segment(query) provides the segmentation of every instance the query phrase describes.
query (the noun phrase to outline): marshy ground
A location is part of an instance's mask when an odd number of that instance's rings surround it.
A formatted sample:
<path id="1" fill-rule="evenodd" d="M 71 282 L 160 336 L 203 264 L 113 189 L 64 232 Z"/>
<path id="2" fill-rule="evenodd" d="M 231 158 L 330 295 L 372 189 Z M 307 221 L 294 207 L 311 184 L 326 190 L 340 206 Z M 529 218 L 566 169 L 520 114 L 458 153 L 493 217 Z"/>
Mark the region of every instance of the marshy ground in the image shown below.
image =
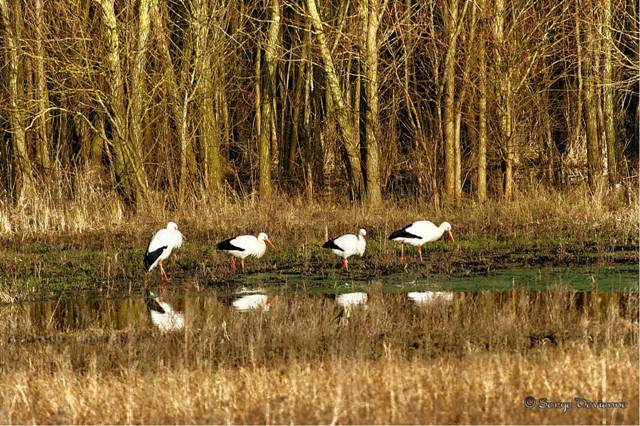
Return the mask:
<path id="1" fill-rule="evenodd" d="M 569 204 L 539 197 L 527 203 L 509 206 L 485 205 L 469 210 L 439 211 L 428 218 L 452 222 L 456 242 L 436 242 L 425 250 L 426 261 L 420 264 L 409 250 L 407 263 L 397 259 L 399 248 L 384 238 L 394 229 L 425 215 L 416 205 L 375 211 L 354 207 L 341 209 L 312 205 L 267 205 L 264 211 L 249 205 L 234 205 L 206 215 L 201 211 L 174 218 L 190 239 L 166 269 L 173 280 L 162 297 L 186 317 L 183 331 L 162 333 L 152 326 L 144 299 L 144 288 L 158 291 L 158 274 L 145 275 L 140 264 L 149 236 L 169 218 L 158 213 L 154 220 L 138 218 L 69 228 L 62 225 L 39 231 L 37 219 L 3 237 L 0 261 L 0 362 L 0 423 L 324 423 L 638 423 L 638 373 L 637 208 L 584 202 Z M 231 234 L 267 231 L 278 247 L 262 259 L 249 261 L 247 274 L 231 274 L 226 257 L 213 249 L 217 241 Z M 337 271 L 339 260 L 319 247 L 326 236 L 353 230 L 364 225 L 371 236 L 365 257 L 352 259 L 350 273 Z M 268 311 L 236 312 L 227 302 L 239 289 L 259 289 L 275 297 Z M 350 291 L 368 292 L 367 308 L 355 308 L 346 315 L 329 295 Z M 407 297 L 407 291 L 451 291 L 452 298 L 417 307 Z M 572 402 L 571 409 L 524 407 L 526 396 L 558 402 Z M 573 398 L 626 403 L 624 408 L 579 408 Z"/>

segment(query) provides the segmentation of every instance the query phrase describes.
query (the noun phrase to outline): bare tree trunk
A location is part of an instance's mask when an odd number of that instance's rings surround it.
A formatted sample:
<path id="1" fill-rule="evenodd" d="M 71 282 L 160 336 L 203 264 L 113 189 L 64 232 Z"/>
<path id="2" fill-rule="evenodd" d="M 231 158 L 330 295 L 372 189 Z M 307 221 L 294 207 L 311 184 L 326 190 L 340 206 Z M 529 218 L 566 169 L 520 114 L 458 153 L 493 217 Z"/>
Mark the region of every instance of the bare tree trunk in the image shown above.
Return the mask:
<path id="1" fill-rule="evenodd" d="M 219 103 L 219 107 L 221 116 L 221 120 L 217 120 L 222 123 L 222 142 L 220 145 L 220 155 L 219 153 L 220 161 L 220 182 L 221 186 L 224 178 L 223 162 L 225 161 L 225 153 L 228 153 L 229 146 L 231 139 L 232 126 L 229 111 L 229 104 L 227 96 L 225 92 L 225 87 L 219 84 L 218 83 L 217 88 Z"/>
<path id="2" fill-rule="evenodd" d="M 36 134 L 36 155 L 39 166 L 46 172 L 50 169 L 50 156 L 49 149 L 51 136 L 50 127 L 49 100 L 45 70 L 45 51 L 43 46 L 44 32 L 46 26 L 43 13 L 43 0 L 36 0 L 34 5 L 36 14 L 36 24 L 35 59 L 36 101 L 38 105 L 38 122 Z"/>
<path id="3" fill-rule="evenodd" d="M 271 172 L 272 160 L 271 151 L 275 120 L 276 74 L 276 52 L 281 16 L 280 5 L 279 0 L 271 0 L 271 19 L 269 24 L 267 42 L 264 53 L 264 65 L 262 75 L 260 111 L 261 119 L 259 142 L 259 160 L 260 164 L 259 168 L 260 172 L 259 177 L 259 197 L 264 198 L 270 196 L 272 191 Z"/>
<path id="4" fill-rule="evenodd" d="M 146 187 L 146 180 L 142 155 L 143 125 L 146 115 L 145 95 L 146 97 L 146 84 L 145 79 L 146 75 L 147 51 L 147 42 L 150 30 L 150 18 L 149 13 L 150 5 L 156 0 L 140 0 L 138 7 L 138 34 L 137 45 L 128 93 L 129 103 L 129 120 L 128 118 L 129 132 L 127 143 L 130 151 L 132 172 L 136 174 L 137 184 L 141 188 Z"/>
<path id="5" fill-rule="evenodd" d="M 195 9 L 193 27 L 195 35 L 195 73 L 198 77 L 199 102 L 198 110 L 201 120 L 200 141 L 203 153 L 203 166 L 204 184 L 210 196 L 218 197 L 222 190 L 222 174 L 220 156 L 221 127 L 219 117 L 216 111 L 216 94 L 222 90 L 224 72 L 217 69 L 218 64 L 212 56 L 217 52 L 217 46 L 211 46 L 207 41 L 211 36 L 207 21 L 211 15 L 207 0 L 198 0 L 193 2 Z M 189 154 L 193 152 L 193 144 L 186 144 L 185 148 Z M 195 158 L 191 154 L 186 157 L 192 157 L 195 164 Z"/>
<path id="6" fill-rule="evenodd" d="M 455 193 L 455 113 L 454 108 L 455 86 L 455 52 L 457 48 L 457 34 L 456 30 L 458 22 L 458 0 L 449 0 L 448 19 L 445 20 L 448 34 L 448 48 L 444 71 L 445 86 L 444 115 L 444 140 L 445 144 L 444 161 L 445 166 L 444 187 L 444 201 L 449 202 L 454 201 Z"/>
<path id="7" fill-rule="evenodd" d="M 20 60 L 21 56 L 19 38 L 16 28 L 17 16 L 12 18 L 10 4 L 5 0 L 0 0 L 0 13 L 2 21 L 4 45 L 8 56 L 8 71 L 7 75 L 9 96 L 9 121 L 11 129 L 13 155 L 16 168 L 19 172 L 19 185 L 17 189 L 18 198 L 32 199 L 35 195 L 35 190 L 33 172 L 27 148 L 25 124 L 23 120 L 23 104 L 21 91 Z M 19 3 L 13 4 L 17 8 Z"/>
<path id="8" fill-rule="evenodd" d="M 293 104 L 291 109 L 292 121 L 291 140 L 287 157 L 287 175 L 291 177 L 294 173 L 296 156 L 297 150 L 300 144 L 299 139 L 300 118 L 302 111 L 300 108 L 303 102 L 303 95 L 306 78 L 306 60 L 301 60 L 299 64 L 294 91 L 293 100 Z"/>
<path id="9" fill-rule="evenodd" d="M 575 14 L 574 18 L 575 26 L 575 37 L 577 61 L 577 80 L 578 84 L 576 108 L 575 140 L 575 145 L 578 150 L 582 150 L 581 144 L 582 132 L 583 108 L 584 84 L 584 80 L 582 72 L 583 64 L 583 57 L 581 35 L 580 1 L 575 0 Z"/>
<path id="10" fill-rule="evenodd" d="M 611 34 L 612 18 L 612 0 L 603 0 L 604 6 L 603 29 L 602 29 L 604 41 L 604 83 L 603 87 L 604 95 L 604 112 L 606 143 L 608 174 L 609 184 L 613 186 L 618 182 L 616 145 L 616 141 L 614 103 L 613 71 L 612 56 L 612 46 L 614 42 Z"/>
<path id="11" fill-rule="evenodd" d="M 261 64 L 262 52 L 260 48 L 256 48 L 256 55 L 254 72 L 255 84 L 254 92 L 255 98 L 255 132 L 258 136 L 258 145 L 260 142 L 260 135 L 262 127 L 261 118 L 262 92 L 261 71 L 262 67 Z"/>
<path id="12" fill-rule="evenodd" d="M 367 202 L 373 206 L 379 206 L 382 202 L 379 151 L 378 141 L 380 137 L 379 105 L 378 88 L 378 33 L 380 17 L 383 11 L 379 0 L 360 0 L 365 7 L 363 19 L 364 31 L 366 42 L 364 67 L 366 104 L 366 150 L 367 154 L 366 163 L 366 171 L 367 179 L 366 186 Z"/>
<path id="13" fill-rule="evenodd" d="M 105 38 L 107 45 L 106 61 L 108 66 L 108 72 L 109 102 L 110 119 L 112 127 L 112 140 L 114 148 L 116 171 L 116 175 L 120 182 L 121 188 L 126 197 L 135 202 L 141 198 L 146 186 L 141 162 L 141 152 L 136 152 L 135 148 L 127 141 L 127 115 L 125 104 L 124 79 L 122 73 L 120 55 L 120 45 L 114 6 L 114 0 L 98 0 L 102 9 L 101 17 L 105 32 Z"/>
<path id="14" fill-rule="evenodd" d="M 220 86 L 222 82 L 216 81 L 216 69 L 212 66 L 208 64 L 199 75 L 202 80 L 203 91 L 200 103 L 201 112 L 200 114 L 202 118 L 201 123 L 202 129 L 200 134 L 200 138 L 204 151 L 204 159 L 203 170 L 205 186 L 209 195 L 215 198 L 220 196 L 222 192 L 222 183 L 223 177 L 221 157 L 221 142 L 223 139 L 223 133 L 221 127 L 221 121 L 216 109 L 215 94 L 223 90 Z M 219 77 L 224 72 L 218 72 Z M 219 95 L 216 99 L 220 100 Z"/>
<path id="15" fill-rule="evenodd" d="M 583 72 L 585 76 L 584 97 L 584 107 L 586 115 L 585 119 L 586 123 L 588 176 L 589 186 L 593 189 L 599 184 L 601 172 L 599 138 L 598 136 L 597 109 L 594 86 L 595 86 L 593 71 L 587 69 L 591 64 L 591 60 L 586 58 L 583 62 L 584 67 Z"/>
<path id="16" fill-rule="evenodd" d="M 602 28 L 598 19 L 594 24 L 592 45 L 594 46 L 593 55 L 593 61 L 592 68 L 594 75 L 594 93 L 596 109 L 598 134 L 598 144 L 600 152 L 599 156 L 601 162 L 600 166 L 602 178 L 607 174 L 607 158 L 606 135 L 605 120 L 603 106 L 603 77 L 602 72 L 603 68 L 601 62 L 601 52 L 596 50 L 596 43 L 599 47 L 601 40 L 595 41 L 596 36 L 601 34 Z"/>
<path id="17" fill-rule="evenodd" d="M 335 148 L 336 134 L 340 132 L 336 121 L 330 118 L 335 116 L 335 106 L 330 91 L 326 90 L 314 90 L 313 93 L 317 95 L 314 100 L 315 107 L 313 116 L 314 122 L 313 128 L 317 136 L 315 146 L 320 168 L 322 185 L 322 195 L 325 199 L 329 200 L 333 199 L 334 189 L 331 183 L 331 178 L 338 166 L 336 157 L 337 151 Z M 345 185 L 345 192 L 351 191 L 351 197 L 354 198 L 353 187 L 349 187 Z M 349 165 L 347 161 L 344 168 L 348 169 Z"/>
<path id="18" fill-rule="evenodd" d="M 504 198 L 508 200 L 512 199 L 513 183 L 513 147 L 511 123 L 511 74 L 503 57 L 502 48 L 504 44 L 504 20 L 506 12 L 505 0 L 495 0 L 495 5 L 493 25 L 493 30 L 496 48 L 495 51 L 495 60 L 499 83 L 498 110 L 499 108 L 500 139 L 504 152 L 505 169 L 504 174 Z"/>
<path id="19" fill-rule="evenodd" d="M 82 160 L 81 164 L 91 169 L 91 161 L 93 137 L 92 130 L 84 117 L 80 114 L 72 115 L 72 121 L 80 142 L 80 155 Z"/>
<path id="20" fill-rule="evenodd" d="M 593 57 L 594 51 L 592 28 L 587 27 L 584 32 L 586 52 L 582 61 L 582 74 L 584 77 L 584 106 L 586 127 L 588 182 L 591 189 L 595 189 L 599 185 L 601 176 L 600 149 L 599 142 L 597 110 L 596 93 L 595 95 L 596 86 Z"/>
<path id="21" fill-rule="evenodd" d="M 427 122 L 422 126 L 425 130 L 425 138 L 424 142 L 426 146 L 431 140 L 430 153 L 429 149 L 425 150 L 429 167 L 429 173 L 427 179 L 427 189 L 431 190 L 433 208 L 437 211 L 441 208 L 441 202 L 444 197 L 442 184 L 439 180 L 439 171 L 438 166 L 442 157 L 441 153 L 443 146 L 444 137 L 443 122 L 443 107 L 442 102 L 444 87 L 446 81 L 442 74 L 441 68 L 446 68 L 446 66 L 441 67 L 440 62 L 439 54 L 433 54 L 431 69 L 432 73 L 433 85 L 437 88 L 434 100 L 435 110 L 432 115 L 431 122 L 431 130 L 428 130 Z M 436 17 L 435 8 L 438 2 L 428 2 L 428 6 L 429 10 L 427 24 L 430 42 L 430 51 L 435 53 L 439 51 L 439 43 L 437 40 L 440 23 L 436 21 Z M 416 92 L 418 88 L 418 84 L 415 78 L 414 83 L 413 91 Z M 447 61 L 445 57 L 445 65 Z"/>
<path id="22" fill-rule="evenodd" d="M 504 107 L 504 116 L 501 121 L 505 144 L 505 164 L 504 187 L 504 196 L 506 200 L 511 200 L 513 196 L 513 174 L 514 152 L 513 140 L 512 117 L 512 109 L 511 82 L 508 80 L 506 87 L 506 97 Z"/>
<path id="23" fill-rule="evenodd" d="M 478 89 L 479 93 L 478 104 L 478 143 L 477 166 L 477 197 L 479 201 L 485 201 L 487 197 L 487 79 L 486 60 L 485 37 L 485 29 L 484 24 L 478 42 L 479 74 Z M 480 6 L 483 16 L 486 16 L 485 5 L 485 1 L 481 0 Z"/>
<path id="24" fill-rule="evenodd" d="M 547 164 L 546 171 L 547 181 L 552 187 L 555 183 L 555 165 L 556 149 L 553 137 L 551 111 L 551 103 L 549 91 L 545 91 L 541 96 L 544 98 L 543 102 L 544 102 L 546 113 L 543 118 L 544 122 L 544 133 L 543 137 L 545 141 L 543 150 L 546 151 L 546 160 Z"/>
<path id="25" fill-rule="evenodd" d="M 271 123 L 270 130 L 271 128 L 270 143 L 271 165 L 271 173 L 272 179 L 274 174 L 278 174 L 280 162 L 280 154 L 278 133 L 277 96 L 277 92 L 274 88 L 274 96 L 272 97 L 271 116 Z M 275 84 L 277 73 L 277 63 L 274 67 L 274 86 L 275 88 Z M 284 130 L 282 130 L 280 133 L 280 138 L 284 139 Z M 283 97 L 286 98 L 285 94 L 286 92 L 284 88 L 283 88 Z M 286 102 L 286 99 L 282 99 L 282 103 Z M 283 124 L 282 128 L 284 129 L 284 123 Z M 284 108 L 283 113 L 284 115 Z"/>
<path id="26" fill-rule="evenodd" d="M 99 167 L 102 159 L 103 149 L 104 147 L 106 150 L 109 161 L 111 160 L 111 156 L 105 146 L 106 138 L 104 127 L 104 118 L 102 114 L 98 113 L 94 125 L 97 131 L 93 135 L 90 144 L 90 150 L 88 158 L 88 164 L 90 168 L 95 168 Z"/>
<path id="27" fill-rule="evenodd" d="M 472 79 L 470 74 L 471 60 L 471 46 L 475 46 L 476 18 L 476 8 L 475 3 L 472 6 L 472 14 L 469 26 L 469 34 L 462 37 L 467 47 L 464 59 L 464 64 L 461 81 L 462 85 L 455 110 L 455 141 L 454 145 L 455 167 L 455 188 L 454 197 L 456 205 L 460 205 L 462 201 L 462 153 L 461 132 L 462 116 L 463 109 L 467 101 L 466 98 L 469 83 Z M 460 20 L 461 22 L 464 18 L 464 15 Z"/>
<path id="28" fill-rule="evenodd" d="M 322 165 L 320 165 L 320 170 L 316 171 L 313 165 L 318 163 L 318 153 L 321 144 L 312 136 L 314 133 L 311 128 L 312 124 L 311 115 L 313 103 L 312 97 L 313 70 L 311 52 L 311 24 L 307 23 L 305 31 L 303 57 L 306 71 L 304 75 L 304 96 L 303 127 L 304 155 L 305 173 L 304 173 L 306 184 L 305 191 L 308 202 L 314 199 L 314 183 L 316 175 L 323 176 L 324 172 Z"/>
<path id="29" fill-rule="evenodd" d="M 189 89 L 186 79 L 178 80 L 175 67 L 170 52 L 170 41 L 164 21 L 166 13 L 163 7 L 162 9 L 156 0 L 151 5 L 151 16 L 153 21 L 154 31 L 160 52 L 164 86 L 165 86 L 170 98 L 168 103 L 171 109 L 172 117 L 178 140 L 178 144 L 180 151 L 180 170 L 178 186 L 178 198 L 182 199 L 188 178 L 187 161 L 187 152 L 193 152 L 191 140 L 187 133 L 188 124 L 186 118 L 189 96 L 183 96 Z M 183 55 L 185 63 L 183 66 L 188 68 L 187 60 L 190 55 Z"/>
<path id="30" fill-rule="evenodd" d="M 462 113 L 463 104 L 456 110 L 455 117 L 454 142 L 454 177 L 455 175 L 454 183 L 454 201 L 456 205 L 460 205 L 462 200 L 462 176 L 461 137 Z"/>
<path id="31" fill-rule="evenodd" d="M 109 70 L 107 86 L 108 84 L 110 95 L 110 111 L 107 109 L 112 127 L 112 142 L 114 150 L 115 169 L 116 177 L 123 181 L 124 191 L 130 195 L 131 185 L 127 176 L 125 154 L 126 150 L 125 145 L 126 132 L 125 127 L 124 83 L 122 78 L 119 51 L 119 40 L 115 15 L 113 0 L 98 0 L 102 10 L 101 18 L 105 29 L 105 39 L 107 43 L 107 55 L 106 59 Z"/>
<path id="32" fill-rule="evenodd" d="M 363 78 L 362 75 L 364 65 L 358 61 L 355 66 L 358 68 L 355 73 L 355 81 L 350 85 L 346 85 L 345 92 L 346 99 L 351 100 L 352 110 L 352 117 L 354 136 L 360 143 L 362 138 L 361 131 L 361 109 L 363 100 L 362 95 Z M 345 73 L 348 77 L 352 74 L 351 67 L 354 60 L 349 60 L 349 66 Z M 352 92 L 352 87 L 353 85 L 353 95 Z M 366 111 L 365 113 L 365 119 L 366 117 Z"/>
<path id="33" fill-rule="evenodd" d="M 340 89 L 339 79 L 336 73 L 332 57 L 327 44 L 322 22 L 318 13 L 315 0 L 306 0 L 309 16 L 316 33 L 317 38 L 327 80 L 328 90 L 332 99 L 337 121 L 347 154 L 348 160 L 348 164 L 351 174 L 351 184 L 354 194 L 358 197 L 363 195 L 363 181 L 358 140 L 352 124 L 352 111 L 346 103 Z"/>

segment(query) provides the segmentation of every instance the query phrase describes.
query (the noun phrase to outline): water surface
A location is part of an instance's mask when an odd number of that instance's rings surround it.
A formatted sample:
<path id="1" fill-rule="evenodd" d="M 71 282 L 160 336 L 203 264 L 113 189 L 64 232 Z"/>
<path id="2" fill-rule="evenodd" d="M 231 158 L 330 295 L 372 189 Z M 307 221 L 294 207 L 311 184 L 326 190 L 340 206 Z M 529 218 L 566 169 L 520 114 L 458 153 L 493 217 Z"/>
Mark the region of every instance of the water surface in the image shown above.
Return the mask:
<path id="1" fill-rule="evenodd" d="M 513 292 L 529 292 L 538 294 L 545 290 L 576 291 L 582 299 L 586 300 L 596 294 L 600 297 L 625 295 L 639 286 L 637 266 L 618 266 L 609 268 L 552 268 L 505 270 L 481 275 L 459 276 L 394 274 L 367 281 L 350 279 L 348 275 L 336 274 L 327 277 L 283 276 L 256 274 L 248 277 L 240 284 L 232 282 L 225 285 L 212 286 L 197 290 L 187 283 L 174 282 L 163 292 L 153 284 L 145 291 L 106 296 L 92 291 L 60 295 L 56 298 L 21 304 L 19 311 L 31 325 L 35 335 L 50 330 L 66 331 L 90 329 L 110 329 L 121 330 L 133 327 L 157 327 L 164 332 L 183 328 L 185 324 L 194 324 L 223 310 L 227 310 L 241 315 L 248 312 L 267 313 L 273 303 L 283 304 L 290 303 L 297 298 L 321 299 L 329 309 L 344 310 L 367 304 L 370 293 L 380 297 L 393 297 L 403 301 L 409 306 L 427 307 L 434 303 L 453 303 L 456 299 L 469 298 L 478 293 L 492 291 L 507 296 Z M 615 299 L 624 304 L 624 297 Z"/>

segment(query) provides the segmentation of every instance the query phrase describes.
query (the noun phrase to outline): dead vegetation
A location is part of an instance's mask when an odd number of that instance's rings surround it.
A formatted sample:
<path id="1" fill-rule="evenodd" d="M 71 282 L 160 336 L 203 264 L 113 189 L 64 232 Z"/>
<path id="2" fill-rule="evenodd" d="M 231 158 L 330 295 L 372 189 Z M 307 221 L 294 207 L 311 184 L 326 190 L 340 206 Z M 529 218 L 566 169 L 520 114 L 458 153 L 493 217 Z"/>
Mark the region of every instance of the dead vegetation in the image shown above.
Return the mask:
<path id="1" fill-rule="evenodd" d="M 336 200 L 317 200 L 274 194 L 269 200 L 226 198 L 215 200 L 193 200 L 176 210 L 160 193 L 137 212 L 129 211 L 110 191 L 92 188 L 88 182 L 84 182 L 85 188 L 77 198 L 64 201 L 55 195 L 45 196 L 35 204 L 0 204 L 0 235 L 9 242 L 17 240 L 21 243 L 32 241 L 52 242 L 70 237 L 76 246 L 118 244 L 120 237 L 128 238 L 123 243 L 146 241 L 153 232 L 170 220 L 176 221 L 187 235 L 219 237 L 240 232 L 255 232 L 266 231 L 280 242 L 294 240 L 300 244 L 309 239 L 326 239 L 326 233 L 352 232 L 362 225 L 372 232 L 371 239 L 384 243 L 389 233 L 398 227 L 418 219 L 427 219 L 437 223 L 446 220 L 451 223 L 457 240 L 476 240 L 481 239 L 502 241 L 551 240 L 570 243 L 587 241 L 621 245 L 638 243 L 638 203 L 635 193 L 629 200 L 622 194 L 612 195 L 606 192 L 590 192 L 584 187 L 565 192 L 536 188 L 517 194 L 514 201 L 494 200 L 458 207 L 435 208 L 420 201 L 391 200 L 382 209 Z"/>

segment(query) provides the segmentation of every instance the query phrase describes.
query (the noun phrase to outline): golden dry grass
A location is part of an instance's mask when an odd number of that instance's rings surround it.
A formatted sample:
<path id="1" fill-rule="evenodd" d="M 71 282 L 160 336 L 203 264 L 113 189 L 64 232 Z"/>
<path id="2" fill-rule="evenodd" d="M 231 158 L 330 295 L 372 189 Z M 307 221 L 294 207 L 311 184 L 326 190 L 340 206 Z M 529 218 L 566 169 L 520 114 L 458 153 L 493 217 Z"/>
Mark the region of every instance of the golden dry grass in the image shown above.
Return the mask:
<path id="1" fill-rule="evenodd" d="M 333 300 L 311 295 L 277 298 L 268 313 L 237 314 L 214 298 L 183 301 L 188 323 L 185 332 L 162 334 L 146 326 L 112 330 L 98 319 L 89 329 L 40 328 L 14 304 L 0 309 L 0 423 L 361 423 L 623 423 L 638 423 L 638 294 L 576 293 L 559 289 L 540 292 L 489 292 L 458 294 L 450 304 L 441 303 L 425 308 L 412 307 L 402 295 L 385 295 L 373 292 L 367 309 L 355 310 L 347 321 L 339 319 Z M 527 396 L 567 402 L 578 396 L 591 400 L 624 401 L 629 405 L 623 409 L 579 409 L 574 406 L 567 412 L 556 409 L 526 409 L 522 401 Z M 133 315 L 141 315 L 140 306 L 130 302 Z M 128 312 L 113 312 L 119 318 Z"/>
<path id="2" fill-rule="evenodd" d="M 134 360 L 117 372 L 106 372 L 90 367 L 82 374 L 64 366 L 49 376 L 26 371 L 12 371 L 4 374 L 0 388 L 1 400 L 0 421 L 10 423 L 178 423 L 350 424 L 511 423 L 638 424 L 638 359 L 636 349 L 627 347 L 596 352 L 584 343 L 562 348 L 540 349 L 519 353 L 505 351 L 413 361 L 403 359 L 392 353 L 379 360 L 335 360 L 312 363 L 293 362 L 273 368 L 248 366 L 237 368 L 222 366 L 215 368 L 178 366 L 170 369 L 147 371 Z M 566 412 L 558 409 L 526 409 L 522 401 L 528 394 L 554 401 L 570 401 L 577 395 L 593 400 L 626 401 L 629 407 L 622 409 L 579 409 L 574 406 Z"/>
<path id="3" fill-rule="evenodd" d="M 372 208 L 338 199 L 324 199 L 308 200 L 304 197 L 275 194 L 268 200 L 260 200 L 253 196 L 244 197 L 226 196 L 216 200 L 193 197 L 177 208 L 163 193 L 154 193 L 134 211 L 124 205 L 113 191 L 103 188 L 95 176 L 88 174 L 76 178 L 69 186 L 75 187 L 77 195 L 70 199 L 60 190 L 46 192 L 32 202 L 13 204 L 0 201 L 0 236 L 27 238 L 76 235 L 105 232 L 144 238 L 170 220 L 176 220 L 187 233 L 214 235 L 267 231 L 280 241 L 295 238 L 299 244 L 306 238 L 314 239 L 347 231 L 352 232 L 363 225 L 373 231 L 373 237 L 382 239 L 397 227 L 418 219 L 428 219 L 438 223 L 446 219 L 453 224 L 455 235 L 461 238 L 488 238 L 502 240 L 548 237 L 569 242 L 576 240 L 604 241 L 612 245 L 637 242 L 639 205 L 636 192 L 606 191 L 589 192 L 584 186 L 562 192 L 535 187 L 517 193 L 513 201 L 491 200 L 482 204 L 467 199 L 462 206 L 437 208 L 419 200 L 389 199 L 379 208 Z"/>

